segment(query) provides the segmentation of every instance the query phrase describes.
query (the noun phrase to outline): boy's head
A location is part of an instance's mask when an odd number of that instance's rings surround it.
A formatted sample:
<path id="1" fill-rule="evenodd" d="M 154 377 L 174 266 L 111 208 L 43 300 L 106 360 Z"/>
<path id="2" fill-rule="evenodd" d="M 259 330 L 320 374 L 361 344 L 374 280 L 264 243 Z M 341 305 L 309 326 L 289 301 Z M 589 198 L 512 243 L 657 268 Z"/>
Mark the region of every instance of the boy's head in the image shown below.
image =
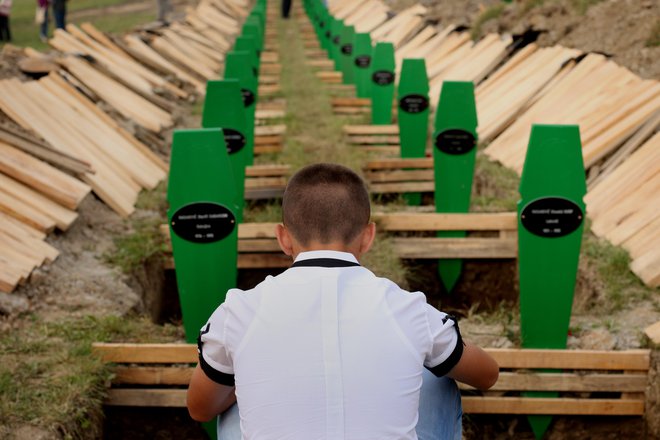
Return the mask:
<path id="1" fill-rule="evenodd" d="M 327 243 L 351 243 L 362 233 L 369 224 L 370 214 L 370 199 L 365 184 L 357 174 L 348 168 L 337 164 L 321 163 L 304 167 L 291 177 L 284 193 L 282 205 L 284 225 L 292 236 L 304 247 L 312 243 L 329 244 Z"/>

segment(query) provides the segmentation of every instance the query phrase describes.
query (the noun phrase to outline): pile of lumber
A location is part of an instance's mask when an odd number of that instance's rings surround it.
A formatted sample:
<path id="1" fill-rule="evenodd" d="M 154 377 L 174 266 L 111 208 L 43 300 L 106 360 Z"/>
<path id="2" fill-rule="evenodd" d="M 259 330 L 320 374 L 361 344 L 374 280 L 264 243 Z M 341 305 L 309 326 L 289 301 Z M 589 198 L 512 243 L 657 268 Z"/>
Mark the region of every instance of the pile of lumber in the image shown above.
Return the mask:
<path id="1" fill-rule="evenodd" d="M 632 261 L 631 268 L 647 285 L 656 286 L 660 283 L 660 235 L 657 176 L 660 164 L 652 149 L 658 146 L 658 137 L 653 135 L 660 125 L 660 83 L 656 80 L 644 80 L 600 54 L 583 52 L 559 46 L 541 48 L 534 42 L 521 47 L 509 37 L 490 34 L 476 42 L 471 41 L 468 33 L 459 31 L 452 25 L 442 28 L 423 24 L 424 7 L 414 6 L 395 14 L 376 0 L 349 1 L 339 0 L 331 3 L 330 10 L 335 16 L 371 34 L 373 41 L 390 41 L 394 42 L 397 73 L 404 58 L 425 58 L 429 80 L 431 105 L 436 104 L 444 80 L 472 81 L 475 85 L 479 140 L 489 145 L 484 151 L 487 156 L 520 173 L 523 165 L 532 124 L 567 124 L 580 126 L 584 162 L 590 190 L 586 198 L 588 213 L 593 220 L 593 232 L 630 251 Z M 351 143 L 390 154 L 398 143 L 398 126 L 347 126 L 343 128 Z M 406 185 L 420 185 L 428 177 L 418 172 L 382 171 L 368 172 L 375 188 L 404 181 Z M 362 113 L 365 102 L 352 98 L 339 98 L 332 104 L 343 113 Z M 383 20 L 381 10 L 389 17 Z"/>
<path id="2" fill-rule="evenodd" d="M 585 198 L 588 214 L 593 221 L 591 228 L 594 233 L 627 250 L 631 257 L 631 270 L 640 277 L 645 284 L 654 287 L 660 286 L 660 132 L 658 132 L 619 166 L 606 175 L 590 188 Z"/>
<path id="3" fill-rule="evenodd" d="M 76 209 L 92 188 L 59 168 L 85 172 L 89 170 L 89 165 L 65 154 L 61 154 L 42 142 L 13 128 L 3 125 L 0 129 L 0 291 L 10 292 L 27 280 L 34 269 L 57 258 L 59 254 L 57 249 L 45 242 L 46 235 L 55 229 L 66 231 L 77 218 Z"/>
<path id="4" fill-rule="evenodd" d="M 485 154 L 520 173 L 523 166 L 531 124 L 576 124 L 580 126 L 585 166 L 588 169 L 613 152 L 660 108 L 660 82 L 653 80 L 644 80 L 600 54 L 589 54 L 565 68 L 535 95 L 522 114 L 486 148 Z"/>
<path id="5" fill-rule="evenodd" d="M 167 163 L 130 132 L 134 128 L 156 139 L 161 131 L 172 127 L 178 100 L 189 99 L 191 94 L 204 95 L 206 79 L 219 78 L 224 57 L 247 14 L 248 0 L 202 0 L 197 6 L 188 10 L 184 21 L 164 27 L 136 31 L 119 39 L 104 34 L 90 24 L 68 25 L 66 30 L 57 30 L 49 43 L 58 52 L 47 56 L 29 48 L 25 50 L 26 59 L 49 65 L 50 74 L 36 81 L 21 82 L 17 78 L 0 80 L 0 108 L 14 123 L 0 123 L 0 291 L 10 292 L 27 280 L 34 269 L 57 258 L 58 250 L 44 241 L 53 230 L 66 231 L 77 218 L 76 209 L 91 190 L 118 214 L 128 216 L 134 211 L 139 192 L 143 189 L 153 189 L 167 177 Z M 283 128 L 259 127 L 263 148 L 280 148 Z M 282 176 L 261 176 L 249 184 L 259 191 L 281 192 Z M 264 118 L 281 117 L 282 110 L 265 114 Z M 271 65 L 271 74 L 278 74 L 277 66 Z M 270 77 L 270 83 L 277 82 L 277 77 Z"/>

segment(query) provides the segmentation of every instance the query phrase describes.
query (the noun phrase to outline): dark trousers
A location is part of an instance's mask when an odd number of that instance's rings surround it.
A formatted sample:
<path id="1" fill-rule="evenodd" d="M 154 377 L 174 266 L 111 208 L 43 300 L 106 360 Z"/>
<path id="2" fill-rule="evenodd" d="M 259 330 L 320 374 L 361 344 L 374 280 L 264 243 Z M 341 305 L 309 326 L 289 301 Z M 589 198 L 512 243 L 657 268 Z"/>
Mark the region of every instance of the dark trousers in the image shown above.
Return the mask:
<path id="1" fill-rule="evenodd" d="M 53 8 L 53 11 L 55 20 L 56 28 L 61 29 L 65 29 L 66 27 L 66 9 L 67 8 L 64 7 L 60 8 Z"/>
<path id="2" fill-rule="evenodd" d="M 282 10 L 282 17 L 284 18 L 288 18 L 290 12 L 292 0 L 282 0 L 281 6 Z"/>
<path id="3" fill-rule="evenodd" d="M 0 41 L 11 41 L 11 34 L 9 24 L 9 17 L 10 16 L 0 15 Z"/>

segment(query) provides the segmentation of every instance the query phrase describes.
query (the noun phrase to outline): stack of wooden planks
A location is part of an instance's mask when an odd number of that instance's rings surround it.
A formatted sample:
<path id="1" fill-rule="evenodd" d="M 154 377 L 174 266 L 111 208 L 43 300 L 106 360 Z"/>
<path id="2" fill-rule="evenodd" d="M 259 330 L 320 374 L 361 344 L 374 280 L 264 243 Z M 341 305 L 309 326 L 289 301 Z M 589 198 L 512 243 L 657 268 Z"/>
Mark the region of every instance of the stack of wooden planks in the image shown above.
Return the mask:
<path id="1" fill-rule="evenodd" d="M 3 124 L 0 128 L 0 291 L 7 292 L 13 291 L 17 285 L 26 281 L 33 270 L 45 263 L 53 261 L 59 254 L 58 250 L 44 241 L 47 234 L 56 228 L 65 232 L 77 218 L 76 209 L 91 189 L 88 185 L 55 167 L 53 165 L 83 173 L 90 170 L 89 165 L 65 154 L 61 154 L 31 136 Z M 36 154 L 49 161 L 38 159 Z"/>
<path id="2" fill-rule="evenodd" d="M 62 67 L 37 81 L 22 82 L 17 79 L 0 80 L 0 108 L 15 124 L 0 124 L 0 291 L 10 292 L 29 277 L 33 269 L 56 258 L 59 251 L 44 241 L 47 234 L 55 229 L 66 231 L 77 218 L 76 208 L 91 190 L 121 216 L 128 216 L 134 211 L 139 191 L 152 188 L 165 179 L 168 165 L 147 146 L 139 141 L 124 127 L 136 126 L 154 135 L 174 125 L 173 113 L 179 100 L 189 99 L 191 92 L 201 96 L 205 91 L 206 80 L 220 76 L 225 53 L 229 48 L 248 12 L 248 0 L 202 0 L 193 8 L 188 9 L 185 20 L 163 27 L 135 31 L 120 39 L 104 34 L 90 24 L 68 25 L 66 30 L 57 30 L 49 43 L 59 53 L 46 59 Z M 248 185 L 260 194 L 280 192 L 284 183 L 283 169 L 256 170 Z M 281 148 L 282 126 L 258 128 L 259 147 L 265 150 Z M 262 110 L 262 119 L 282 117 L 283 111 L 281 107 Z M 280 68 L 272 62 L 269 66 L 269 85 L 276 83 Z M 28 48 L 24 53 L 34 59 L 45 59 L 45 55 Z"/>
<path id="3" fill-rule="evenodd" d="M 491 34 L 473 43 L 468 33 L 459 31 L 452 25 L 442 28 L 422 24 L 423 6 L 414 6 L 397 14 L 388 12 L 378 0 L 347 1 L 338 0 L 330 3 L 330 12 L 347 23 L 369 31 L 374 41 L 391 41 L 396 45 L 395 58 L 398 73 L 404 58 L 425 58 L 431 87 L 430 93 L 431 105 L 436 104 L 444 80 L 474 81 L 479 123 L 479 140 L 488 144 L 484 154 L 521 173 L 531 125 L 536 123 L 549 124 L 574 124 L 580 126 L 585 167 L 589 177 L 588 212 L 594 221 L 593 232 L 630 251 L 632 259 L 631 269 L 647 284 L 657 286 L 660 281 L 659 227 L 658 188 L 657 176 L 659 167 L 653 148 L 657 149 L 658 137 L 653 135 L 660 125 L 660 83 L 655 80 L 644 80 L 600 54 L 584 54 L 577 50 L 558 46 L 541 48 L 533 42 L 519 49 L 510 37 Z M 392 155 L 398 144 L 397 126 L 347 126 L 343 128 L 351 143 Z M 419 170 L 414 172 L 368 170 L 374 188 L 398 181 L 420 186 L 424 180 Z M 362 113 L 367 102 L 348 98 L 337 98 L 333 105 L 343 113 Z M 391 18 L 382 21 L 381 10 Z"/>
<path id="4" fill-rule="evenodd" d="M 580 126 L 585 166 L 587 170 L 612 152 L 630 136 L 660 108 L 660 82 L 653 80 L 643 80 L 600 54 L 589 54 L 580 60 L 570 63 L 574 67 L 567 66 L 540 90 L 536 93 L 520 116 L 484 150 L 487 155 L 520 173 L 523 166 L 531 124 L 576 124 Z"/>
<path id="5" fill-rule="evenodd" d="M 585 350 L 550 350 L 486 348 L 487 352 L 494 357 L 503 369 L 496 384 L 489 392 L 476 395 L 476 389 L 461 385 L 463 410 L 467 413 L 478 414 L 522 414 L 585 415 L 643 415 L 645 411 L 644 392 L 649 378 L 650 350 L 607 351 Z M 104 404 L 109 406 L 186 407 L 186 387 L 190 380 L 198 355 L 194 344 L 157 344 L 93 343 L 93 351 L 105 362 L 115 364 L 112 385 Z M 543 391 L 571 393 L 573 395 L 551 398 L 510 396 L 525 391 Z M 563 372 L 542 372 L 552 368 Z"/>
<path id="6" fill-rule="evenodd" d="M 654 287 L 660 286 L 660 132 L 658 132 L 618 167 L 590 188 L 585 198 L 588 214 L 593 221 L 591 228 L 594 233 L 627 250 L 631 257 L 631 270 L 639 276 L 645 284 Z"/>

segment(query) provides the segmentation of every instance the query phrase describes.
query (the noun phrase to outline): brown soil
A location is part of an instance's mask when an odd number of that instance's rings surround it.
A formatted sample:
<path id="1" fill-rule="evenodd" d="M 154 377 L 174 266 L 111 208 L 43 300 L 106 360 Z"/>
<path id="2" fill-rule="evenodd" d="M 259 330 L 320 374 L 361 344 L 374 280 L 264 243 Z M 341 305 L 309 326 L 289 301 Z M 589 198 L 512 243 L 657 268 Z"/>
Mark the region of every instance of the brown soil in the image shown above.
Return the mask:
<path id="1" fill-rule="evenodd" d="M 660 14 L 660 2 L 652 0 L 606 0 L 595 3 L 583 14 L 578 9 L 579 0 L 528 0 L 524 1 L 514 1 L 505 8 L 500 16 L 483 24 L 481 34 L 490 32 L 520 34 L 529 29 L 541 31 L 538 41 L 543 47 L 557 44 L 582 50 L 601 52 L 611 55 L 613 60 L 644 78 L 660 79 L 660 46 L 651 47 L 648 42 L 658 25 Z M 421 2 L 431 9 L 427 17 L 444 25 L 453 24 L 471 27 L 482 12 L 491 7 L 502 4 L 501 0 L 452 0 L 432 1 Z M 412 2 L 399 1 L 395 3 L 400 7 Z M 541 6 L 532 7 L 535 3 Z"/>

